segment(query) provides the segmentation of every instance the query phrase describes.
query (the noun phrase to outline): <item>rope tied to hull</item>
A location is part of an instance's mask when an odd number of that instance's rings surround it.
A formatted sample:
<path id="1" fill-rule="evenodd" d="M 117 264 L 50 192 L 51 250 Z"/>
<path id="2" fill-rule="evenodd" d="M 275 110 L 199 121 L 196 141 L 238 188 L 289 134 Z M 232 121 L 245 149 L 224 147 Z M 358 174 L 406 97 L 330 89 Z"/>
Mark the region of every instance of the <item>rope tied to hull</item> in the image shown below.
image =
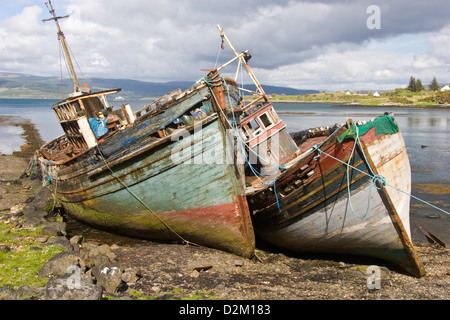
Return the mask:
<path id="1" fill-rule="evenodd" d="M 450 215 L 450 212 L 442 209 L 422 199 L 395 186 L 388 183 L 385 177 L 379 174 L 374 174 L 372 170 L 368 164 L 363 148 L 360 148 L 361 153 L 364 160 L 370 172 L 368 173 L 355 167 L 350 164 L 351 159 L 353 155 L 356 145 L 361 143 L 359 139 L 359 132 L 356 125 L 357 133 L 355 137 L 355 142 L 349 161 L 345 162 L 320 149 L 323 143 L 320 146 L 318 145 L 313 146 L 313 152 L 319 153 L 313 158 L 317 161 L 322 154 L 323 154 L 347 166 L 347 186 L 349 199 L 351 205 L 350 184 L 351 182 L 348 178 L 348 173 L 350 168 L 359 172 L 371 178 L 371 187 L 374 186 L 377 190 L 381 190 L 388 186 L 406 195 L 427 205 L 448 215 Z M 362 217 L 355 212 L 352 207 L 354 214 L 359 218 L 364 219 L 368 212 Z M 370 204 L 370 192 L 369 190 L 368 209 Z"/>
<path id="2" fill-rule="evenodd" d="M 275 164 L 261 156 L 258 152 L 254 151 L 242 138 L 239 133 L 239 128 L 237 127 L 237 123 L 233 108 L 231 108 L 232 114 L 232 121 L 226 116 L 222 108 L 219 108 L 224 118 L 232 130 L 235 137 L 240 147 L 245 160 L 250 169 L 258 180 L 263 184 L 268 186 L 273 185 L 277 206 L 279 211 L 281 211 L 281 207 L 277 193 L 276 188 L 277 173 L 286 170 L 285 165 Z M 220 105 L 211 87 L 225 86 L 227 89 L 228 100 L 231 101 L 230 92 L 228 85 L 222 77 L 216 78 L 220 75 L 218 73 L 212 78 L 208 79 L 204 76 L 203 81 L 207 84 L 212 96 L 217 104 Z M 263 162 L 269 165 L 274 169 L 274 173 L 271 175 L 265 175 L 258 171 L 251 163 L 249 158 L 246 154 L 246 150 L 254 155 Z M 268 178 L 269 177 L 275 177 L 271 180 L 267 181 L 263 181 L 262 177 Z"/>
<path id="3" fill-rule="evenodd" d="M 111 168 L 108 163 L 100 149 L 98 145 L 97 144 L 97 148 L 98 152 L 102 159 L 106 167 L 111 173 L 112 177 L 114 177 L 127 191 L 153 215 L 171 232 L 175 234 L 184 244 L 189 245 L 202 246 L 200 245 L 195 243 L 187 240 L 185 239 L 165 222 L 159 215 L 146 204 L 143 200 L 139 198 L 139 196 L 134 193 L 125 182 L 121 180 Z"/>
<path id="4" fill-rule="evenodd" d="M 369 173 L 361 170 L 351 165 L 351 160 L 358 144 L 361 146 L 360 136 L 361 134 L 357 125 L 354 126 L 355 133 L 354 137 L 355 141 L 351 155 L 348 162 L 345 162 L 327 153 L 320 149 L 325 143 L 328 140 L 336 134 L 344 125 L 343 125 L 338 128 L 323 141 L 319 144 L 312 147 L 312 151 L 304 156 L 306 157 L 312 153 L 317 152 L 317 155 L 313 159 L 318 161 L 321 155 L 324 154 L 333 159 L 347 166 L 347 190 L 353 213 L 359 218 L 363 219 L 367 216 L 370 206 L 370 197 L 372 190 L 372 184 L 376 190 L 381 190 L 388 186 L 436 209 L 450 215 L 450 213 L 434 205 L 388 183 L 385 176 L 378 174 L 374 174 L 367 160 L 366 156 L 362 147 L 360 147 L 361 154 L 367 166 Z M 235 121 L 230 122 L 222 110 L 220 110 L 226 120 L 234 132 L 236 138 L 240 144 L 247 164 L 259 181 L 266 185 L 273 185 L 277 204 L 279 211 L 282 211 L 276 190 L 277 170 L 284 171 L 285 167 L 284 165 L 274 164 L 260 156 L 258 153 L 251 149 L 245 141 L 240 136 Z M 351 168 L 371 178 L 371 182 L 366 213 L 362 216 L 358 215 L 354 209 L 351 200 L 351 192 L 350 188 L 351 182 L 349 179 L 349 172 Z M 265 183 L 260 177 L 271 177 L 262 174 L 255 169 L 251 164 L 245 152 L 245 145 L 248 150 L 254 154 L 260 159 L 271 165 L 274 169 L 274 179 Z M 228 89 L 228 86 L 222 78 L 217 79 L 218 74 L 211 79 L 202 78 L 208 86 L 214 99 L 217 100 L 210 86 L 220 86 L 224 84 Z M 390 133 L 392 134 L 398 132 L 398 127 L 391 124 L 389 128 L 392 128 L 384 133 Z M 340 137 L 341 141 L 342 141 L 344 137 Z M 370 127 L 368 126 L 365 130 Z"/>

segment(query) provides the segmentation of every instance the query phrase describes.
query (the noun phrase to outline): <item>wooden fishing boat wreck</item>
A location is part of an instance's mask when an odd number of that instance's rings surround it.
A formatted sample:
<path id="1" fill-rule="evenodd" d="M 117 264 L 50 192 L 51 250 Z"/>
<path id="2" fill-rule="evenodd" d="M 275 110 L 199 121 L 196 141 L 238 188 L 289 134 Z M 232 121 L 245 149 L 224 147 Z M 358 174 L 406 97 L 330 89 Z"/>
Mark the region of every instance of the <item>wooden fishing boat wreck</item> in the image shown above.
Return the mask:
<path id="1" fill-rule="evenodd" d="M 219 26 L 221 37 L 231 48 L 237 57 L 219 68 L 211 70 L 188 90 L 172 92 L 137 112 L 132 112 L 128 104 L 115 111 L 108 103 L 107 96 L 121 89 L 93 92 L 86 86 L 79 86 L 58 20 L 66 17 L 57 17 L 49 0 L 49 10 L 55 23 L 74 83 L 74 94 L 52 106 L 65 134 L 48 142 L 36 152 L 43 173 L 48 179 L 58 200 L 69 214 L 88 224 L 122 234 L 156 240 L 194 243 L 227 251 L 246 257 L 254 255 L 255 241 L 254 229 L 265 240 L 281 248 L 293 251 L 328 252 L 373 256 L 394 263 L 413 275 L 423 276 L 424 268 L 410 240 L 409 213 L 409 192 L 411 188 L 410 167 L 401 133 L 391 116 L 386 115 L 360 126 L 350 122 L 332 131 L 326 130 L 320 134 L 290 134 L 248 65 L 249 51 L 237 53 Z M 240 92 L 250 91 L 239 87 L 235 79 L 223 79 L 218 71 L 237 60 L 256 86 L 255 99 L 245 105 Z"/>
<path id="2" fill-rule="evenodd" d="M 399 267 L 410 274 L 419 277 L 425 274 L 423 265 L 411 241 L 409 216 L 411 183 L 411 171 L 404 141 L 399 128 L 389 113 L 363 124 L 354 123 L 350 120 L 340 127 L 312 129 L 290 135 L 266 94 L 255 78 L 246 60 L 241 57 L 239 61 L 255 83 L 254 100 L 244 106 L 239 130 L 246 161 L 246 192 L 255 232 L 266 241 L 278 247 L 294 252 L 335 253 L 368 256 L 385 260 Z M 238 57 L 237 53 L 221 30 L 222 36 Z"/>
<path id="3" fill-rule="evenodd" d="M 401 133 L 390 115 L 385 115 L 360 126 L 350 122 L 332 132 L 329 130 L 311 130 L 309 135 L 297 135 L 300 150 L 305 152 L 287 164 L 284 171 L 275 177 L 274 183 L 269 186 L 249 188 L 247 195 L 253 218 L 254 228 L 261 237 L 272 244 L 290 251 L 350 254 L 368 256 L 385 260 L 418 277 L 423 276 L 425 272 L 421 261 L 411 242 L 409 215 L 411 182 L 410 165 Z M 359 136 L 346 137 L 348 132 L 355 133 L 357 127 L 360 132 L 367 131 Z"/>
<path id="4" fill-rule="evenodd" d="M 52 107 L 64 131 L 63 135 L 43 145 L 36 153 L 44 175 L 53 189 L 56 197 L 68 214 L 90 225 L 113 232 L 148 239 L 167 241 L 183 241 L 228 251 L 244 257 L 252 257 L 255 245 L 254 233 L 245 194 L 244 169 L 242 157 L 227 140 L 227 128 L 226 112 L 238 108 L 239 92 L 234 81 L 222 79 L 215 69 L 183 93 L 179 90 L 168 94 L 137 112 L 132 112 L 128 104 L 115 111 L 108 103 L 107 95 L 121 91 L 118 89 L 92 93 L 87 86 L 80 86 L 74 70 L 58 20 L 66 17 L 57 17 L 49 0 L 48 8 L 57 27 L 59 37 L 74 81 L 74 93 Z"/>

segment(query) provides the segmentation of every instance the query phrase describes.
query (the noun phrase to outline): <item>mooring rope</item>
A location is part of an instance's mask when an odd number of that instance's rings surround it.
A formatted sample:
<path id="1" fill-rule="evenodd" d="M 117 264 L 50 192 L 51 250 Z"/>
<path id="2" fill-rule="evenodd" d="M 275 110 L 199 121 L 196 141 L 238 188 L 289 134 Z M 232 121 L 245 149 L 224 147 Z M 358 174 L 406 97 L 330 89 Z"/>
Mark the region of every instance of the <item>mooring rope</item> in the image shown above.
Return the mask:
<path id="1" fill-rule="evenodd" d="M 232 109 L 233 118 L 233 122 L 230 123 L 228 118 L 219 106 L 220 111 L 230 127 L 233 131 L 236 138 L 240 146 L 246 162 L 249 166 L 250 169 L 258 180 L 265 185 L 269 186 L 273 185 L 277 206 L 279 211 L 281 211 L 281 208 L 278 196 L 276 190 L 276 182 L 277 178 L 276 176 L 278 171 L 284 171 L 286 166 L 270 162 L 252 149 L 250 147 L 242 138 L 239 133 L 236 123 L 237 123 L 233 109 Z M 274 173 L 271 175 L 265 175 L 261 173 L 254 168 L 250 162 L 250 160 L 247 156 L 245 151 L 245 147 L 252 153 L 257 157 L 266 163 L 270 165 L 274 169 Z M 229 93 L 229 88 L 226 82 L 221 76 L 217 81 L 218 73 L 213 78 L 209 79 L 203 78 L 204 82 L 207 84 L 213 98 L 218 106 L 220 105 L 211 87 L 212 86 L 216 87 L 220 86 L 225 85 L 227 89 L 228 100 L 231 101 Z M 274 177 L 273 180 L 264 181 L 259 177 Z"/>
<path id="2" fill-rule="evenodd" d="M 370 189 L 373 185 L 378 191 L 388 186 L 413 198 L 431 207 L 449 215 L 450 213 L 430 203 L 392 185 L 387 183 L 386 179 L 384 176 L 374 173 L 369 165 L 367 166 L 370 173 L 361 170 L 351 165 L 350 162 L 353 154 L 358 143 L 361 145 L 358 127 L 355 125 L 357 131 L 354 146 L 348 163 L 336 158 L 320 149 L 325 142 L 338 132 L 339 129 L 343 127 L 343 124 L 318 145 L 312 147 L 312 151 L 305 156 L 305 157 L 313 152 L 318 152 L 318 155 L 314 158 L 320 157 L 320 154 L 324 154 L 347 166 L 347 189 L 352 210 L 358 218 L 363 219 L 367 216 L 370 206 L 370 200 L 371 188 L 369 192 L 368 206 L 366 212 L 363 216 L 358 215 L 354 209 L 351 200 L 350 192 L 349 169 L 351 168 L 370 177 L 372 181 Z M 271 181 L 265 182 L 259 177 L 267 177 L 276 176 L 277 168 L 281 171 L 285 169 L 284 165 L 274 164 L 262 157 L 256 152 L 250 148 L 246 142 L 240 137 L 238 130 L 235 125 L 229 122 L 222 109 L 220 108 L 221 112 L 228 123 L 233 130 L 236 137 L 241 145 L 245 159 L 251 170 L 261 182 L 267 185 L 272 185 L 273 183 L 278 209 L 281 211 L 280 205 L 276 191 L 276 177 Z M 257 171 L 251 164 L 245 153 L 244 145 L 247 147 L 249 151 L 268 164 L 272 165 L 275 170 L 274 174 L 270 176 L 266 176 Z M 221 78 L 217 80 L 218 73 L 214 78 L 210 79 L 202 78 L 209 87 L 212 95 L 218 105 L 218 101 L 210 87 L 213 86 L 221 86 L 224 82 L 228 89 L 228 87 L 225 81 Z M 368 163 L 364 151 L 361 147 L 360 149 L 365 162 Z"/>
<path id="3" fill-rule="evenodd" d="M 318 152 L 320 157 L 320 154 L 324 154 L 329 157 L 345 165 L 349 168 L 351 168 L 371 178 L 373 183 L 378 190 L 383 189 L 386 185 L 413 198 L 425 204 L 446 214 L 450 215 L 450 212 L 444 210 L 412 194 L 398 188 L 388 183 L 387 182 L 385 177 L 381 175 L 374 175 L 373 172 L 370 174 L 355 167 L 346 162 L 343 161 L 319 149 L 321 148 L 314 145 L 313 149 Z M 379 182 L 383 187 L 378 187 L 375 182 Z M 361 147 L 361 149 L 363 156 L 366 160 L 364 152 Z M 355 143 L 356 145 L 356 140 Z"/>
<path id="4" fill-rule="evenodd" d="M 130 194 L 139 202 L 151 213 L 170 231 L 174 233 L 182 242 L 188 245 L 201 246 L 201 245 L 195 243 L 187 240 L 185 239 L 165 222 L 162 218 L 158 216 L 158 214 L 154 211 L 141 199 L 131 190 L 125 182 L 121 180 L 111 168 L 107 162 L 100 149 L 98 145 L 97 144 L 97 148 L 100 155 L 105 165 L 111 173 L 112 176 L 123 185 Z"/>

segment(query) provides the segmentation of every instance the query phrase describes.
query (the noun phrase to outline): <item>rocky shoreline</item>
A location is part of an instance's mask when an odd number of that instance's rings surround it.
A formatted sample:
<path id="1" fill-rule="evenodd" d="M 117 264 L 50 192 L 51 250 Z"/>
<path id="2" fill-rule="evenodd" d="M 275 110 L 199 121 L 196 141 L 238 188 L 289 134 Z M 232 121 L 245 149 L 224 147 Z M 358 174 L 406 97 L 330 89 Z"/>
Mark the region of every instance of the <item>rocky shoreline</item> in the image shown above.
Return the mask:
<path id="1" fill-rule="evenodd" d="M 427 276 L 418 279 L 404 274 L 380 261 L 344 256 L 294 255 L 276 250 L 258 241 L 255 259 L 249 260 L 224 252 L 209 248 L 123 238 L 112 235 L 100 236 L 100 231 L 88 233 L 71 228 L 71 219 L 59 211 L 49 188 L 42 186 L 41 178 L 23 173 L 31 167 L 27 155 L 0 155 L 0 296 L 1 300 L 234 300 L 450 300 L 450 249 L 422 243 L 414 244 L 425 266 Z M 378 287 L 372 287 L 368 284 L 371 265 L 376 265 L 380 273 Z"/>
<path id="2" fill-rule="evenodd" d="M 38 231 L 32 240 L 31 249 L 38 253 L 48 246 L 59 247 L 58 253 L 43 263 L 32 277 L 48 280 L 44 285 L 37 287 L 26 285 L 17 286 L 12 283 L 0 287 L 0 299 L 65 300 L 98 300 L 103 299 L 156 300 L 181 299 L 204 300 L 307 300 L 311 299 L 328 300 L 409 300 L 413 299 L 434 300 L 450 299 L 450 249 L 423 244 L 415 244 L 428 274 L 419 280 L 380 264 L 381 280 L 380 289 L 369 289 L 366 282 L 369 277 L 367 271 L 368 263 L 373 264 L 378 262 L 337 256 L 293 256 L 266 248 L 257 248 L 258 259 L 247 260 L 231 254 L 208 248 L 137 240 L 123 240 L 119 243 L 102 243 L 89 236 L 67 234 L 65 217 L 59 216 L 53 207 L 54 203 L 50 190 L 42 185 L 41 180 L 30 177 L 19 178 L 28 163 L 19 157 L 1 155 L 1 207 L 0 222 L 9 229 L 2 229 L 3 237 L 16 234 L 22 235 L 10 244 L 2 244 L 0 248 L 2 270 L 7 265 L 9 256 L 16 251 L 23 250 L 25 240 L 30 241 L 24 234 Z M 9 274 L 2 273 L 0 281 L 5 282 Z M 5 163 L 12 164 L 18 169 L 14 178 L 12 166 Z M 9 168 L 6 174 L 5 167 Z"/>

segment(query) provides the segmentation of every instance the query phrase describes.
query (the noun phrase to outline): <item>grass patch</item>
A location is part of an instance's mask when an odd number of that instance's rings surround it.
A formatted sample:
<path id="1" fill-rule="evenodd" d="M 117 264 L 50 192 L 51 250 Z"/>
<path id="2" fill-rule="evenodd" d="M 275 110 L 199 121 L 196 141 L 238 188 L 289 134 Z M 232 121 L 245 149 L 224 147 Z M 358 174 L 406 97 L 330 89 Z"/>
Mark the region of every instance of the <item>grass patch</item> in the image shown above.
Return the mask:
<path id="1" fill-rule="evenodd" d="M 0 243 L 10 248 L 10 251 L 6 250 L 0 251 L 0 270 L 2 270 L 0 277 L 0 287 L 6 286 L 19 287 L 25 285 L 32 287 L 40 287 L 46 284 L 48 279 L 41 279 L 37 277 L 38 272 L 42 267 L 50 258 L 63 251 L 61 247 L 56 245 L 52 246 L 41 246 L 41 243 L 34 241 L 35 237 L 42 236 L 42 227 L 33 230 L 25 229 L 18 231 L 14 230 L 11 225 L 5 224 L 0 224 Z"/>
<path id="2" fill-rule="evenodd" d="M 144 295 L 142 291 L 131 289 L 133 290 L 129 290 L 128 292 L 133 299 L 140 300 L 156 300 L 157 298 L 157 296 L 150 296 Z"/>

